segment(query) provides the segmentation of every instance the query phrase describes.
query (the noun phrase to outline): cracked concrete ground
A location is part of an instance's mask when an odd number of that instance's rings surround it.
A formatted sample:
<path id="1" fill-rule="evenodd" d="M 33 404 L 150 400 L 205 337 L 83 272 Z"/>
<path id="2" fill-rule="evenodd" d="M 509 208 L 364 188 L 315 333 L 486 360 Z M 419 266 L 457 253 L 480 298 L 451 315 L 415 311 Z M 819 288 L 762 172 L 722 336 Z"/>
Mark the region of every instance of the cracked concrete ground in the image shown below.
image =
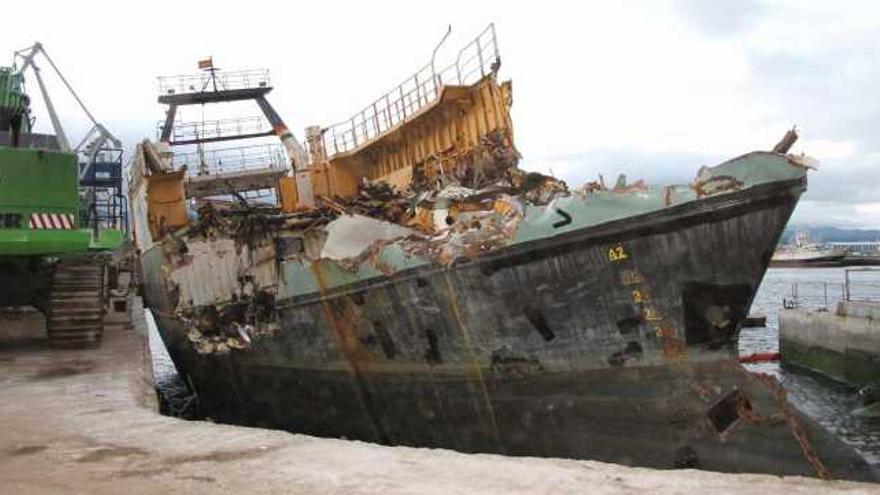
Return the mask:
<path id="1" fill-rule="evenodd" d="M 454 451 L 381 446 L 360 442 L 318 438 L 276 431 L 180 420 L 158 415 L 144 366 L 148 360 L 138 330 L 111 330 L 101 349 L 80 351 L 49 351 L 39 341 L 0 346 L 0 492 L 9 494 L 84 493 L 238 494 L 281 493 L 299 494 L 484 493 L 621 494 L 666 493 L 687 494 L 844 493 L 880 493 L 878 485 L 756 475 L 732 475 L 691 470 L 662 471 L 586 461 L 463 454 Z M 138 321 L 139 332 L 145 331 L 143 321 Z"/>

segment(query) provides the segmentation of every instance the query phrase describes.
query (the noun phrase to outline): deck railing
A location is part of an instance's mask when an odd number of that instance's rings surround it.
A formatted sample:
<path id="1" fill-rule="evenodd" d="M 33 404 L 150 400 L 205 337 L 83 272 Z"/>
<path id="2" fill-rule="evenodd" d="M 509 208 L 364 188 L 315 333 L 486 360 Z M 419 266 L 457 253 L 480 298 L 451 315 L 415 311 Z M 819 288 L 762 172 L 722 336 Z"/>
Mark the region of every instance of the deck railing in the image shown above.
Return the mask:
<path id="1" fill-rule="evenodd" d="M 801 281 L 792 283 L 788 297 L 784 298 L 783 303 L 786 308 L 802 308 L 826 311 L 834 309 L 839 301 L 880 301 L 880 272 L 880 268 L 862 267 L 864 268 L 849 268 L 844 271 L 844 283 L 837 283 L 818 281 Z M 873 275 L 873 277 L 867 277 L 863 275 Z"/>
<path id="2" fill-rule="evenodd" d="M 845 271 L 844 296 L 847 301 L 858 300 L 869 300 L 880 301 L 880 275 L 880 268 L 876 267 L 861 267 L 859 268 L 847 268 Z M 865 275 L 869 277 L 865 281 Z M 867 286 L 867 291 L 863 290 Z"/>
<path id="3" fill-rule="evenodd" d="M 271 127 L 266 119 L 258 116 L 251 117 L 177 123 L 172 129 L 171 140 L 175 142 L 201 140 L 214 140 L 239 136 L 265 133 L 271 130 Z M 165 121 L 158 121 L 156 131 L 158 140 L 161 134 Z"/>
<path id="4" fill-rule="evenodd" d="M 461 49 L 453 63 L 439 70 L 435 69 L 435 64 L 431 62 L 420 68 L 411 76 L 387 93 L 381 96 L 348 119 L 328 127 L 323 131 L 324 148 L 328 156 L 349 151 L 365 144 L 406 121 L 438 98 L 444 85 L 468 85 L 476 82 L 486 75 L 496 70 L 500 61 L 494 24 L 490 24 L 480 34 Z"/>
<path id="5" fill-rule="evenodd" d="M 844 284 L 838 283 L 804 281 L 800 282 L 795 282 L 791 284 L 789 296 L 782 301 L 785 308 L 801 308 L 814 309 L 822 311 L 826 311 L 832 306 L 836 305 L 837 302 L 845 299 Z"/>
<path id="6" fill-rule="evenodd" d="M 288 165 L 285 152 L 280 143 L 274 143 L 242 147 L 215 149 L 174 154 L 173 159 L 174 168 L 178 170 L 185 165 L 188 176 L 215 175 L 246 171 L 254 171 L 270 169 L 284 170 Z"/>
<path id="7" fill-rule="evenodd" d="M 227 72 L 219 70 L 202 72 L 195 74 L 164 76 L 158 78 L 159 90 L 160 94 L 173 94 L 196 93 L 219 90 L 234 90 L 247 89 L 270 86 L 269 71 L 265 69 L 255 69 L 251 70 L 231 71 Z"/>

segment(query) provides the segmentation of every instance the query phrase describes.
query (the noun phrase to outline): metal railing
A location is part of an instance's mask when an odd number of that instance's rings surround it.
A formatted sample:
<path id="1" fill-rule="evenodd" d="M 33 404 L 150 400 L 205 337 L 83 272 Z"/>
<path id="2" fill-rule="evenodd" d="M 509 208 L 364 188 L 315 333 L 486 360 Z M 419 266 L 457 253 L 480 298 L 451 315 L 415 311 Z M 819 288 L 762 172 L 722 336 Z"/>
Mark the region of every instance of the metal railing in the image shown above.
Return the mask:
<path id="1" fill-rule="evenodd" d="M 231 138 L 242 135 L 266 133 L 270 131 L 271 127 L 265 118 L 258 116 L 251 117 L 192 122 L 176 123 L 172 129 L 171 141 L 179 141 L 206 140 L 214 139 Z M 157 140 L 161 137 L 164 121 L 158 121 L 157 126 Z"/>
<path id="2" fill-rule="evenodd" d="M 249 202 L 267 204 L 271 204 L 276 202 L 277 197 L 275 189 L 258 189 L 254 190 L 243 191 L 238 194 Z"/>
<path id="3" fill-rule="evenodd" d="M 129 232 L 128 203 L 126 196 L 119 194 L 104 194 L 97 195 L 88 207 L 80 210 L 79 215 L 80 225 L 92 227 L 97 223 L 97 227 L 101 230 L 106 229 L 113 229 L 122 230 L 126 236 Z"/>
<path id="4" fill-rule="evenodd" d="M 159 94 L 172 94 L 195 93 L 219 90 L 231 90 L 248 89 L 262 87 L 269 87 L 270 83 L 269 73 L 268 69 L 253 69 L 227 72 L 218 70 L 206 71 L 196 74 L 165 76 L 158 77 Z"/>
<path id="5" fill-rule="evenodd" d="M 880 274 L 880 268 L 872 267 L 863 267 L 859 268 L 846 268 L 844 274 L 845 279 L 844 286 L 844 296 L 846 301 L 863 300 L 876 300 L 880 301 L 880 277 L 875 277 L 874 281 L 856 281 L 852 279 L 854 275 L 860 273 L 866 273 L 876 275 Z M 865 285 L 870 288 L 866 294 L 864 290 L 860 291 L 858 289 L 864 289 Z"/>
<path id="6" fill-rule="evenodd" d="M 433 61 L 418 69 L 415 73 L 393 89 L 368 105 L 348 119 L 325 128 L 323 134 L 324 148 L 328 156 L 349 151 L 363 145 L 406 121 L 438 98 L 444 85 L 470 85 L 498 68 L 499 55 L 494 24 L 490 24 L 475 38 L 460 50 L 455 61 L 437 72 Z"/>
<path id="7" fill-rule="evenodd" d="M 806 308 L 827 311 L 829 307 L 829 304 L 834 305 L 839 301 L 845 299 L 844 284 L 839 283 L 819 282 L 792 282 L 789 296 L 782 301 L 785 308 Z"/>
<path id="8" fill-rule="evenodd" d="M 880 301 L 880 277 L 870 280 L 855 280 L 852 274 L 862 272 L 871 272 L 875 274 L 880 274 L 880 268 L 849 268 L 844 271 L 844 283 L 839 283 L 803 281 L 791 283 L 790 295 L 782 300 L 785 308 L 804 308 L 825 311 L 836 306 L 839 301 Z"/>
<path id="9" fill-rule="evenodd" d="M 288 160 L 284 149 L 280 143 L 227 148 L 178 153 L 173 156 L 173 164 L 175 169 L 186 167 L 187 175 L 192 176 L 214 175 L 245 171 L 253 171 L 269 169 L 283 169 L 288 167 Z"/>

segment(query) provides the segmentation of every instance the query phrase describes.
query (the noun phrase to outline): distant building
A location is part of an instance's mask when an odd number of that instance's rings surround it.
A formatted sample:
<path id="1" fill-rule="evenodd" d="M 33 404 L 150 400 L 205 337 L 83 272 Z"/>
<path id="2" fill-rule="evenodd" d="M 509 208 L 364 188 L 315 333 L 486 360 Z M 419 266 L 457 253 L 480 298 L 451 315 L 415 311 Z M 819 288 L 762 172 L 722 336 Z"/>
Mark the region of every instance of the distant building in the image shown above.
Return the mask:
<path id="1" fill-rule="evenodd" d="M 846 250 L 849 254 L 864 255 L 880 255 L 880 241 L 863 241 L 859 242 L 829 242 L 825 244 L 832 248 L 838 248 Z"/>

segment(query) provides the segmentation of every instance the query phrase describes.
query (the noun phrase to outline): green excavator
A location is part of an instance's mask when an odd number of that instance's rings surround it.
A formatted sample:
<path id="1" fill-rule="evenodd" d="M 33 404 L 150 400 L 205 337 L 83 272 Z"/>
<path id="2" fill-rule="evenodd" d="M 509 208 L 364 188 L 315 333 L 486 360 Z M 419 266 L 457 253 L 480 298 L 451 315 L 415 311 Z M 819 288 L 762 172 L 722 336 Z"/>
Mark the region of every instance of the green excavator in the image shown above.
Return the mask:
<path id="1" fill-rule="evenodd" d="M 37 44 L 15 53 L 13 65 L 0 68 L 0 308 L 33 306 L 45 314 L 49 346 L 57 348 L 95 347 L 101 342 L 114 271 L 112 263 L 127 234 L 127 205 L 122 190 L 122 145 L 114 136 L 95 120 L 41 45 Z M 72 148 L 61 124 L 35 59 L 41 53 L 94 125 L 78 146 Z M 30 98 L 25 89 L 25 75 L 28 70 L 34 75 L 54 131 L 51 135 L 35 132 Z"/>

